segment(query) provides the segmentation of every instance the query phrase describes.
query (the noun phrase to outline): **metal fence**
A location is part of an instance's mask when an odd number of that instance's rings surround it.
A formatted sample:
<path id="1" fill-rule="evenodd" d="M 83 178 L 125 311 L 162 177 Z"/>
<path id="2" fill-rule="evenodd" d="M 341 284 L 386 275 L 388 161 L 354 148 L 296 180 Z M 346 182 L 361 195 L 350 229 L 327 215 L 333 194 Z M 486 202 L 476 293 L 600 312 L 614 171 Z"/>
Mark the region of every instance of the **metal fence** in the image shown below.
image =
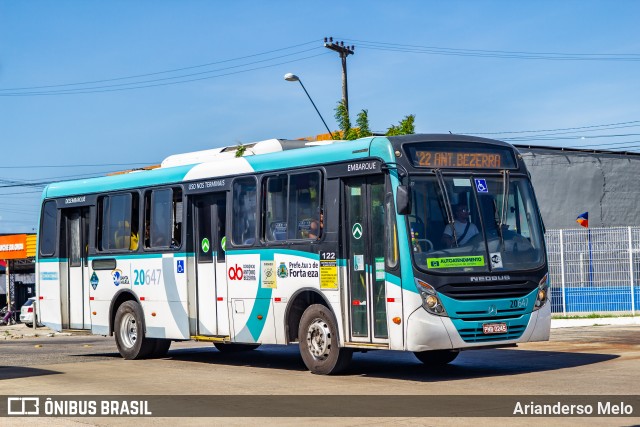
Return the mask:
<path id="1" fill-rule="evenodd" d="M 548 230 L 545 235 L 547 246 L 551 287 L 551 307 L 553 313 L 571 314 L 580 313 L 619 313 L 624 312 L 635 315 L 640 307 L 640 227 L 605 228 Z"/>

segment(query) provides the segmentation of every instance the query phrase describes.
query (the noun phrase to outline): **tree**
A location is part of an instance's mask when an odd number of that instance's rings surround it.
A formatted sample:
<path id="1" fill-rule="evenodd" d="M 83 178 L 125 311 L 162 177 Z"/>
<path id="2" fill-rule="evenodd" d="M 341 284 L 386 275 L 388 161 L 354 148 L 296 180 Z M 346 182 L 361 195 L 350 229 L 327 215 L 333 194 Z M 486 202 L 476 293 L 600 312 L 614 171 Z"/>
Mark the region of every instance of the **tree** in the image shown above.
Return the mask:
<path id="1" fill-rule="evenodd" d="M 348 112 L 343 102 L 339 101 L 335 109 L 335 118 L 338 123 L 341 132 L 332 134 L 332 139 L 338 139 L 353 140 L 373 135 L 370 129 L 368 115 L 368 110 L 364 109 L 359 112 L 356 119 L 357 128 L 352 128 Z M 415 133 L 414 120 L 415 122 L 415 115 L 408 115 L 396 125 L 391 125 L 388 129 L 385 135 L 389 136 L 409 134 Z"/>
<path id="2" fill-rule="evenodd" d="M 415 119 L 415 115 L 407 115 L 404 119 L 400 121 L 398 125 L 391 125 L 386 132 L 386 136 L 391 136 L 411 134 L 415 134 L 415 128 L 414 123 Z"/>

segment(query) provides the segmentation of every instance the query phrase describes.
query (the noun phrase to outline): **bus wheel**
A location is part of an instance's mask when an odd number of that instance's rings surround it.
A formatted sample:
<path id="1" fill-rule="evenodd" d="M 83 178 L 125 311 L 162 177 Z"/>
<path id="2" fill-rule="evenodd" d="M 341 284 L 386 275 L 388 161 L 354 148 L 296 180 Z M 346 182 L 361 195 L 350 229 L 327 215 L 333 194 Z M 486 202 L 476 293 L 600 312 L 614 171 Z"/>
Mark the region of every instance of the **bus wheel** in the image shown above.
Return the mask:
<path id="1" fill-rule="evenodd" d="M 126 301 L 118 308 L 115 319 L 115 338 L 117 347 L 122 357 L 129 360 L 138 359 L 142 359 L 150 355 L 154 349 L 155 343 L 152 339 L 145 338 L 143 324 L 143 314 L 140 305 L 134 301 Z"/>
<path id="2" fill-rule="evenodd" d="M 447 364 L 453 361 L 459 355 L 460 351 L 458 350 L 431 350 L 433 351 L 414 352 L 415 356 L 422 362 L 426 365 L 433 366 L 442 366 Z"/>
<path id="3" fill-rule="evenodd" d="M 166 356 L 171 345 L 172 341 L 169 339 L 154 339 L 155 343 L 152 351 L 149 357 L 156 358 L 162 358 Z"/>
<path id="4" fill-rule="evenodd" d="M 352 349 L 339 347 L 336 321 L 332 312 L 325 305 L 315 304 L 307 308 L 301 317 L 298 335 L 300 352 L 303 360 L 308 369 L 314 374 L 337 374 L 347 368 L 352 356 Z"/>
<path id="5" fill-rule="evenodd" d="M 213 343 L 217 350 L 224 353 L 231 353 L 249 351 L 257 349 L 261 344 L 247 344 L 225 343 Z"/>

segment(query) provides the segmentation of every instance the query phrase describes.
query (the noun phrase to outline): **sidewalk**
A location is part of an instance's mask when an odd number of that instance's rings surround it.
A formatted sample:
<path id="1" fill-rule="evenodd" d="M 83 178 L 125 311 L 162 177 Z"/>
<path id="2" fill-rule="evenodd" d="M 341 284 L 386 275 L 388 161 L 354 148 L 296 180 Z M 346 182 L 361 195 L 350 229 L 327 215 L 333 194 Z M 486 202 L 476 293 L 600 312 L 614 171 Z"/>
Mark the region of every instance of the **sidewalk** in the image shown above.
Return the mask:
<path id="1" fill-rule="evenodd" d="M 19 324 L 7 326 L 0 326 L 0 341 L 5 340 L 29 338 L 53 337 L 58 336 L 71 336 L 73 333 L 65 332 L 56 332 L 44 326 L 35 329 L 27 327 L 25 324 L 19 323 Z"/>
<path id="2" fill-rule="evenodd" d="M 640 325 L 640 317 L 608 317 L 603 318 L 592 318 L 570 319 L 552 319 L 551 324 L 551 328 L 582 327 L 600 325 Z"/>

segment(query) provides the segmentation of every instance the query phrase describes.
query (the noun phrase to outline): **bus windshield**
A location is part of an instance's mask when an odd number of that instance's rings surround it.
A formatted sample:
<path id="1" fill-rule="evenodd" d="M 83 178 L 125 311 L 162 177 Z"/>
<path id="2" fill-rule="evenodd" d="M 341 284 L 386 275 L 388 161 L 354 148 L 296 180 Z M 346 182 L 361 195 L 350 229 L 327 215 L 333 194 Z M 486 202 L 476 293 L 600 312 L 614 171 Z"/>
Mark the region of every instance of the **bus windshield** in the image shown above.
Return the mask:
<path id="1" fill-rule="evenodd" d="M 543 233 L 531 185 L 528 179 L 523 177 L 510 177 L 507 171 L 501 176 L 463 175 L 465 174 L 426 176 L 412 176 L 410 182 L 412 193 L 412 212 L 408 217 L 413 257 L 416 265 L 419 269 L 440 273 L 481 272 L 527 270 L 539 267 L 544 263 Z"/>

